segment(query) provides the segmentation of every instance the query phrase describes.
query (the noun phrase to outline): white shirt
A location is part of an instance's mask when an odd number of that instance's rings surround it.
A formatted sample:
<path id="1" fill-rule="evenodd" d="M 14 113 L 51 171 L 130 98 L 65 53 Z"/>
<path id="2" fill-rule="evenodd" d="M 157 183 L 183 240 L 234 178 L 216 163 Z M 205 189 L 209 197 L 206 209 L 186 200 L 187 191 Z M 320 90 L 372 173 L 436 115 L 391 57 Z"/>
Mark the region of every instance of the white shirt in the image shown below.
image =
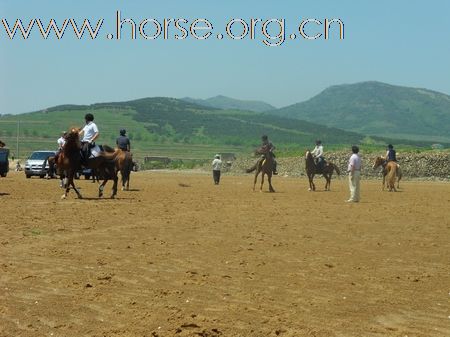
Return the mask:
<path id="1" fill-rule="evenodd" d="M 82 142 L 86 142 L 91 141 L 95 134 L 98 133 L 98 129 L 95 123 L 92 121 L 85 125 L 82 131 L 83 131 L 83 137 Z"/>
<path id="2" fill-rule="evenodd" d="M 321 145 L 319 145 L 314 148 L 314 149 L 311 153 L 314 157 L 318 158 L 322 156 L 323 156 L 323 146 Z"/>
<path id="3" fill-rule="evenodd" d="M 221 170 L 222 162 L 220 159 L 215 158 L 212 162 L 212 164 L 213 170 L 218 171 L 220 171 Z"/>
<path id="4" fill-rule="evenodd" d="M 64 137 L 62 135 L 57 141 L 59 149 L 62 149 L 66 141 Z"/>
<path id="5" fill-rule="evenodd" d="M 362 162 L 361 157 L 357 154 L 352 154 L 352 155 L 349 160 L 348 168 L 348 172 L 352 172 L 354 170 L 359 171 L 361 170 Z"/>

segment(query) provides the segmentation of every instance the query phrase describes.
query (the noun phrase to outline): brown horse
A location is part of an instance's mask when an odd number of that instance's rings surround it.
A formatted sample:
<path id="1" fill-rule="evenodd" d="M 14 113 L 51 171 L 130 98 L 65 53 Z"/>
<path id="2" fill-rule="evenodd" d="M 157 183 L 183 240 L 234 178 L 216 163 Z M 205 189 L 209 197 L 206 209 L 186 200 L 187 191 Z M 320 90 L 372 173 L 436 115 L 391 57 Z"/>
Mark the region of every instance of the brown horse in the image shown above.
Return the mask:
<path id="1" fill-rule="evenodd" d="M 387 162 L 386 162 L 385 158 L 381 157 L 377 157 L 374 162 L 373 167 L 373 169 L 375 169 L 382 165 L 383 171 L 382 170 L 383 177 L 382 186 L 382 190 L 384 190 L 385 185 L 386 181 L 386 177 L 388 173 L 386 166 Z M 397 173 L 396 171 L 397 179 L 397 187 L 399 190 L 399 182 L 402 178 L 402 171 L 399 165 L 397 163 Z M 388 187 L 389 189 L 389 186 L 385 186 Z"/>
<path id="2" fill-rule="evenodd" d="M 308 150 L 305 155 L 305 170 L 309 180 L 309 191 L 315 191 L 315 185 L 313 181 L 315 174 L 320 174 L 318 170 L 313 157 L 310 151 Z M 323 168 L 321 173 L 325 177 L 326 181 L 325 190 L 330 192 L 331 178 L 334 170 L 340 176 L 340 171 L 338 167 L 334 164 L 328 161 Z"/>
<path id="3" fill-rule="evenodd" d="M 116 167 L 119 172 L 120 170 L 121 176 L 122 190 L 129 190 L 130 176 L 133 169 L 133 160 L 132 155 L 130 152 L 119 149 L 114 149 L 104 144 L 103 146 L 104 151 L 108 153 L 116 153 Z"/>
<path id="4" fill-rule="evenodd" d="M 63 170 L 67 180 L 65 194 L 61 197 L 66 198 L 71 186 L 74 188 L 79 198 L 83 198 L 79 192 L 75 187 L 73 180 L 75 173 L 81 169 L 81 152 L 80 154 L 81 145 L 79 137 L 79 130 L 73 128 L 66 136 L 66 142 L 62 151 L 58 157 L 56 163 L 60 170 Z M 86 167 L 94 170 L 104 181 L 99 187 L 99 197 L 102 197 L 104 188 L 108 180 L 112 179 L 114 183 L 113 185 L 111 198 L 114 198 L 117 193 L 117 184 L 118 180 L 117 175 L 118 171 L 116 168 L 116 153 L 111 153 L 101 152 L 98 157 L 87 159 L 85 165 Z"/>
<path id="5" fill-rule="evenodd" d="M 56 159 L 53 156 L 51 160 L 55 162 L 56 165 L 60 171 L 60 178 L 65 180 L 65 192 L 61 198 L 66 199 L 71 185 L 77 195 L 79 199 L 83 197 L 75 186 L 74 181 L 75 174 L 81 167 L 81 153 L 80 155 L 81 144 L 79 139 L 78 130 L 73 129 L 71 132 L 67 133 L 66 138 L 66 142 L 63 151 L 60 152 Z M 50 161 L 50 158 L 46 159 Z"/>
<path id="6" fill-rule="evenodd" d="M 275 192 L 271 182 L 273 169 L 274 165 L 274 159 L 272 153 L 268 152 L 265 152 L 260 149 L 255 153 L 260 154 L 265 154 L 265 158 L 260 158 L 254 166 L 246 170 L 247 173 L 255 172 L 253 191 L 255 191 L 255 187 L 257 182 L 257 178 L 260 172 L 262 172 L 260 188 L 261 193 L 264 182 L 264 176 L 267 175 L 269 186 L 269 192 Z"/>

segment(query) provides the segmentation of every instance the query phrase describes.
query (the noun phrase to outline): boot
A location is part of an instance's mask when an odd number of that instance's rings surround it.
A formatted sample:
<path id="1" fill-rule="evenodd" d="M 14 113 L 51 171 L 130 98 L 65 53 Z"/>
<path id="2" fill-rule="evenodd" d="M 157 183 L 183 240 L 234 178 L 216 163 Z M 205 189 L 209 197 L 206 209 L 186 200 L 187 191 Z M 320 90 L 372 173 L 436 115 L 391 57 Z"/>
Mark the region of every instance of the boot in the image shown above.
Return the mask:
<path id="1" fill-rule="evenodd" d="M 278 175 L 277 168 L 277 163 L 274 159 L 273 169 L 273 173 L 274 175 Z"/>

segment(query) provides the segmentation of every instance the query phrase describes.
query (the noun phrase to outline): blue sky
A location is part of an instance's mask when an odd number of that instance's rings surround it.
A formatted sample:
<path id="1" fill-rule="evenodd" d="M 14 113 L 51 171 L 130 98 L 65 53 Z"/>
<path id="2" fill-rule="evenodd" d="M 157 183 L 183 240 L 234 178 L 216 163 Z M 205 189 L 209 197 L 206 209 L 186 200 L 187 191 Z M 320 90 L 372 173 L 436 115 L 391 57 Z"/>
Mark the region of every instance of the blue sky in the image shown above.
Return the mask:
<path id="1" fill-rule="evenodd" d="M 400 85 L 426 88 L 450 94 L 450 27 L 447 16 L 450 11 L 450 1 L 442 0 L 419 1 L 409 0 L 351 1 L 347 0 L 299 1 L 151 1 L 79 1 L 68 3 L 61 1 L 34 1 L 0 0 L 0 19 L 6 19 L 11 27 L 18 18 L 27 25 L 31 19 L 40 18 L 46 27 L 51 18 L 60 26 L 67 17 L 81 22 L 87 17 L 95 27 L 97 20 L 104 19 L 99 35 L 94 41 L 85 35 L 80 41 L 76 38 L 70 25 L 61 41 L 53 35 L 46 40 L 42 38 L 36 24 L 28 40 L 24 40 L 18 32 L 12 41 L 0 23 L 0 113 L 19 113 L 33 111 L 60 104 L 86 104 L 157 96 L 206 98 L 220 94 L 241 99 L 263 100 L 279 107 L 306 100 L 331 85 L 374 80 Z M 213 24 L 213 34 L 208 40 L 200 41 L 190 36 L 184 40 L 175 40 L 169 29 L 169 40 L 130 39 L 130 29 L 126 24 L 122 30 L 122 40 L 107 39 L 106 34 L 115 32 L 116 9 L 121 11 L 122 19 L 131 18 L 138 24 L 143 20 L 153 18 L 162 23 L 164 18 L 185 18 L 191 22 L 198 18 L 205 18 Z M 260 25 L 254 39 L 232 40 L 226 36 L 220 41 L 216 37 L 219 32 L 225 35 L 225 26 L 232 18 L 241 18 L 248 22 L 253 18 L 269 19 L 282 18 L 286 20 L 286 42 L 278 47 L 264 46 Z M 291 33 L 298 35 L 298 26 L 306 17 L 320 20 L 338 18 L 345 23 L 345 39 L 339 41 L 337 31 L 332 29 L 330 39 L 305 40 L 298 37 L 294 40 L 288 39 Z M 309 25 L 310 32 L 319 31 L 319 26 Z M 271 33 L 278 31 L 273 24 Z"/>

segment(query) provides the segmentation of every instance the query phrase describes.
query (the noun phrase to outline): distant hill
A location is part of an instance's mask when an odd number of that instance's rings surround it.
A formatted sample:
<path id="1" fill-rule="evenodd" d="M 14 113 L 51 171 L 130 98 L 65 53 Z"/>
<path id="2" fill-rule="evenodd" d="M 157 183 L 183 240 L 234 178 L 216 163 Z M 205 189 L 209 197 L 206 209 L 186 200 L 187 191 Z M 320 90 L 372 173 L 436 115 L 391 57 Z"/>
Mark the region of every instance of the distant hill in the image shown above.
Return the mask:
<path id="1" fill-rule="evenodd" d="M 273 111 L 278 116 L 290 117 L 369 135 L 377 135 L 382 137 L 430 140 L 450 142 L 450 96 L 437 92 L 424 89 L 396 86 L 378 82 L 364 82 L 355 84 L 333 86 L 307 101 Z"/>
<path id="2" fill-rule="evenodd" d="M 239 100 L 224 96 L 220 95 L 214 97 L 206 99 L 196 99 L 187 97 L 181 99 L 188 102 L 197 104 L 203 106 L 227 110 L 238 110 L 258 112 L 265 112 L 276 109 L 276 108 L 269 104 L 261 101 L 257 101 Z"/>
<path id="3" fill-rule="evenodd" d="M 66 130 L 72 126 L 82 126 L 84 115 L 88 112 L 93 113 L 100 130 L 99 142 L 105 144 L 114 144 L 120 128 L 125 128 L 132 141 L 132 150 L 140 158 L 146 155 L 162 155 L 174 157 L 201 158 L 209 158 L 214 152 L 224 152 L 247 153 L 259 145 L 261 135 L 268 134 L 279 150 L 290 148 L 300 152 L 312 144 L 317 137 L 326 139 L 328 144 L 350 144 L 363 142 L 365 137 L 356 133 L 328 127 L 299 120 L 247 111 L 233 110 L 221 110 L 202 106 L 177 99 L 161 97 L 155 97 L 123 102 L 104 103 L 89 105 L 65 105 L 49 108 L 42 111 L 17 115 L 4 115 L 0 117 L 0 139 L 5 140 L 12 150 L 16 145 L 16 132 L 19 128 L 19 149 L 20 153 L 38 149 L 52 149 L 56 147 L 56 141 L 61 130 Z"/>

